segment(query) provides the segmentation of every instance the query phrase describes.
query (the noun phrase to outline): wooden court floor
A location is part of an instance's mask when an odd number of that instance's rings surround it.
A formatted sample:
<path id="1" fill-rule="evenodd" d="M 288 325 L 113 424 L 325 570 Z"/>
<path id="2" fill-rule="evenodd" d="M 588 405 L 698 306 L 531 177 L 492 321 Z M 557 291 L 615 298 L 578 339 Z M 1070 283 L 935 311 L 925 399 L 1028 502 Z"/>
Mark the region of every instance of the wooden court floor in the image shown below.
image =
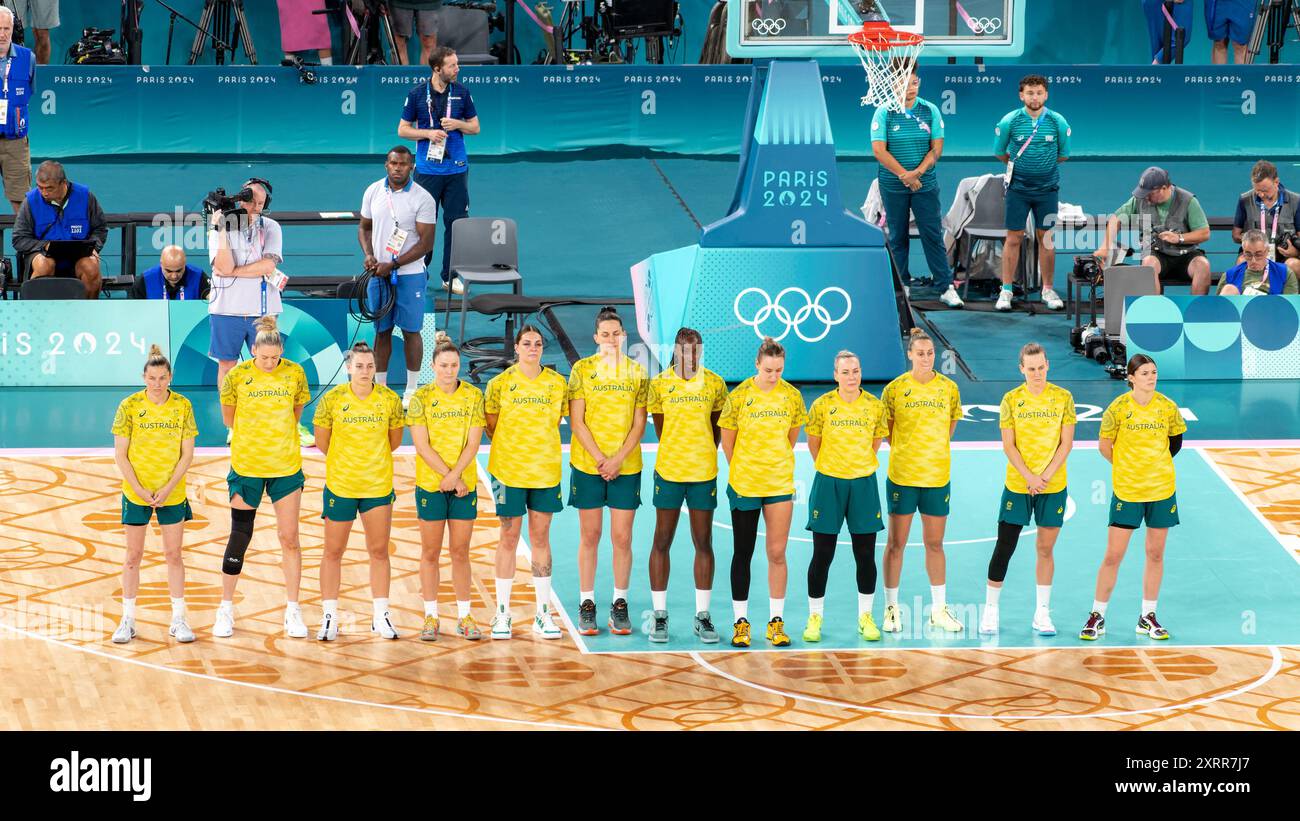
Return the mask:
<path id="1" fill-rule="evenodd" d="M 198 642 L 183 646 L 166 639 L 169 608 L 159 538 L 151 533 L 143 565 L 136 641 L 120 647 L 107 640 L 120 615 L 121 528 L 118 522 L 119 483 L 111 456 L 0 456 L 0 729 L 519 729 L 540 728 L 667 730 L 925 729 L 1124 730 L 1300 729 L 1300 647 L 1105 649 L 1068 641 L 1052 649 L 810 652 L 796 645 L 787 652 L 584 654 L 572 640 L 536 642 L 526 628 L 532 599 L 524 571 L 517 576 L 514 641 L 469 643 L 447 634 L 437 643 L 419 643 L 418 536 L 413 509 L 398 506 L 392 542 L 394 614 L 405 640 L 392 642 L 369 637 L 365 555 L 357 533 L 345 562 L 340 605 L 345 631 L 334 645 L 284 638 L 280 624 L 283 599 L 272 517 L 262 513 L 239 592 L 235 638 L 214 640 L 209 631 L 220 596 L 219 569 L 228 523 L 224 502 L 227 455 L 204 453 L 194 459 L 190 496 L 197 514 L 186 535 L 187 601 Z M 1300 450 L 1218 449 L 1206 451 L 1300 557 Z M 319 492 L 306 493 L 300 526 L 304 548 L 303 612 L 313 634 L 319 617 L 316 570 L 320 554 Z M 472 549 L 475 615 L 486 625 L 491 609 L 496 521 L 486 510 L 477 523 Z M 443 566 L 443 627 L 449 632 L 455 615 L 448 567 Z M 399 460 L 398 496 L 410 498 L 412 459 Z M 309 487 L 320 488 L 324 459 L 308 457 Z"/>

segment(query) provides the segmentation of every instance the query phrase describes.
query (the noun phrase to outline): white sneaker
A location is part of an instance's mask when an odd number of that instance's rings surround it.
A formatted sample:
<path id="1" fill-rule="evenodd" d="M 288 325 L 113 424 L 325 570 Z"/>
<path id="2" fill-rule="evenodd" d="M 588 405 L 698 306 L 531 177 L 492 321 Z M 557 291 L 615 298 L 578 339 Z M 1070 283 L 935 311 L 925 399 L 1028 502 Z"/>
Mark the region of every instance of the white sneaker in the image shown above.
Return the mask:
<path id="1" fill-rule="evenodd" d="M 124 617 L 112 635 L 112 643 L 123 644 L 130 642 L 136 635 L 135 625 L 133 617 Z"/>
<path id="2" fill-rule="evenodd" d="M 491 624 L 491 638 L 495 640 L 506 640 L 512 638 L 512 620 L 509 614 L 497 613 L 494 617 Z"/>
<path id="3" fill-rule="evenodd" d="M 308 634 L 307 628 L 303 620 L 300 608 L 296 607 L 287 607 L 285 612 L 284 621 L 284 628 L 288 636 L 294 638 L 306 638 Z"/>
<path id="4" fill-rule="evenodd" d="M 409 408 L 411 402 L 414 397 L 417 390 L 418 390 L 418 386 L 408 386 L 405 391 L 402 398 L 403 408 Z"/>
<path id="5" fill-rule="evenodd" d="M 217 613 L 214 625 L 212 631 L 213 637 L 229 637 L 233 636 L 234 621 L 233 608 L 219 607 Z"/>
<path id="6" fill-rule="evenodd" d="M 547 610 L 536 614 L 533 624 L 533 633 L 543 638 L 549 640 L 562 638 L 562 632 L 555 623 L 551 613 Z"/>
<path id="7" fill-rule="evenodd" d="M 1057 293 L 1051 288 L 1046 288 L 1042 290 L 1042 300 L 1047 309 L 1055 311 L 1060 310 L 1064 307 L 1064 303 Z"/>
<path id="8" fill-rule="evenodd" d="M 1056 630 L 1050 616 L 1050 612 L 1048 608 L 1044 607 L 1036 608 L 1032 623 L 1032 628 L 1038 635 L 1045 636 L 1052 636 L 1056 635 Z"/>
<path id="9" fill-rule="evenodd" d="M 459 295 L 463 295 L 465 291 L 464 284 L 460 277 L 453 275 L 451 279 L 451 290 L 453 294 Z"/>
<path id="10" fill-rule="evenodd" d="M 983 635 L 993 635 L 999 633 L 999 613 L 998 606 L 986 604 L 982 615 L 979 629 L 979 633 Z"/>
<path id="11" fill-rule="evenodd" d="M 325 614 L 322 624 L 316 636 L 317 641 L 332 641 L 336 640 L 338 633 L 337 615 Z"/>
<path id="12" fill-rule="evenodd" d="M 995 310 L 1004 312 L 1012 310 L 1012 292 L 1004 289 L 1000 289 L 998 298 L 995 306 Z"/>
<path id="13" fill-rule="evenodd" d="M 885 609 L 883 621 L 881 628 L 884 632 L 891 632 L 895 633 L 902 632 L 901 616 L 899 609 L 896 605 L 887 605 Z"/>
<path id="14" fill-rule="evenodd" d="M 392 623 L 389 612 L 385 611 L 379 619 L 372 621 L 371 631 L 378 634 L 383 638 L 393 640 L 398 639 L 399 635 Z"/>
<path id="15" fill-rule="evenodd" d="M 944 304 L 951 308 L 962 308 L 964 303 L 956 291 L 954 285 L 951 285 L 940 295 L 939 300 Z"/>
<path id="16" fill-rule="evenodd" d="M 168 631 L 170 636 L 176 638 L 178 642 L 185 643 L 194 642 L 196 637 L 183 615 L 173 619 Z"/>

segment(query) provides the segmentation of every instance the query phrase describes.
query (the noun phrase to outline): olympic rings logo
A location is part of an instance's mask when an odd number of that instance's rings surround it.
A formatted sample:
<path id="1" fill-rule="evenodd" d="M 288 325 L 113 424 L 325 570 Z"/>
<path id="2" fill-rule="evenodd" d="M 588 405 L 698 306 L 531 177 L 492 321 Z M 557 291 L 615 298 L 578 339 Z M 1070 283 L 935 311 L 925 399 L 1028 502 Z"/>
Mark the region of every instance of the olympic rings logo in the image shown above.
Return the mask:
<path id="1" fill-rule="evenodd" d="M 968 18 L 968 25 L 976 35 L 991 34 L 998 32 L 1002 27 L 1002 22 L 1001 18 L 991 17 L 981 17 L 977 18 Z"/>
<path id="2" fill-rule="evenodd" d="M 787 24 L 783 18 L 756 18 L 751 20 L 751 29 L 757 34 L 771 36 L 779 34 L 786 28 Z"/>
<path id="3" fill-rule="evenodd" d="M 828 336 L 832 327 L 846 321 L 852 312 L 852 302 L 848 293 L 842 288 L 831 286 L 820 291 L 814 299 L 800 287 L 788 287 L 780 291 L 774 299 L 762 288 L 750 287 L 738 293 L 733 304 L 733 310 L 736 317 L 742 324 L 752 327 L 757 337 L 762 338 L 766 335 L 760 330 L 760 325 L 772 318 L 787 325 L 779 335 L 772 336 L 777 341 L 781 341 L 792 331 L 803 341 L 811 343 L 819 342 Z M 765 302 L 748 320 L 741 312 L 740 301 L 752 293 L 760 295 Z M 845 302 L 843 313 L 834 319 L 828 309 L 821 304 L 824 297 L 831 293 L 838 294 Z M 825 325 L 817 336 L 806 336 L 802 329 L 805 322 L 813 317 Z M 781 303 L 789 294 L 801 297 L 804 303 L 792 313 Z"/>

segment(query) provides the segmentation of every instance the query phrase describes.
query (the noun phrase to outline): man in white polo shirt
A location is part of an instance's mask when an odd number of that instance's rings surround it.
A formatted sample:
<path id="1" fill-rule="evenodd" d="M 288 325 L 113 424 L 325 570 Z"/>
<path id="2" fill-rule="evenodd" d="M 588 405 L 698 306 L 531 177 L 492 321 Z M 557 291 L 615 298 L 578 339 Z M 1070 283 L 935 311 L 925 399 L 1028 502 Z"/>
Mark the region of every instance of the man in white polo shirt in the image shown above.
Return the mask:
<path id="1" fill-rule="evenodd" d="M 381 305 L 388 288 L 396 289 L 396 299 L 391 310 L 375 321 L 376 382 L 387 385 L 389 360 L 392 348 L 392 331 L 395 326 L 402 329 L 407 373 L 404 403 L 408 403 L 418 387 L 423 351 L 421 332 L 425 308 L 425 294 L 428 276 L 423 259 L 434 245 L 437 217 L 437 204 L 429 193 L 413 181 L 414 158 L 408 147 L 400 145 L 391 149 L 386 156 L 386 177 L 368 186 L 363 198 L 358 240 L 365 255 L 364 268 L 374 273 L 367 290 L 368 305 Z"/>

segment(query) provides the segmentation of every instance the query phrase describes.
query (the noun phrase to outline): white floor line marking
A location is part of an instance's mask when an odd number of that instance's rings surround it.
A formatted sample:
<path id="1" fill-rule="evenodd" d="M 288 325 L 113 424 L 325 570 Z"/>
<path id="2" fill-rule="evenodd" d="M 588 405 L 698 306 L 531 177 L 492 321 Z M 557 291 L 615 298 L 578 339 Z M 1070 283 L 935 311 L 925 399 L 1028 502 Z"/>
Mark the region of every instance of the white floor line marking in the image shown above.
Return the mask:
<path id="1" fill-rule="evenodd" d="M 1007 645 L 989 644 L 977 646 L 967 645 L 946 645 L 937 643 L 921 646 L 883 646 L 884 641 L 848 646 L 821 646 L 805 644 L 793 648 L 753 647 L 742 650 L 746 655 L 767 653 L 778 655 L 796 653 L 851 653 L 874 654 L 901 652 L 943 651 L 956 652 L 1040 651 L 1045 650 L 1056 652 L 1065 651 L 1126 650 L 1161 649 L 1148 642 L 1141 644 L 1094 644 L 1086 643 L 1075 645 Z M 682 655 L 693 653 L 714 654 L 742 652 L 724 643 L 714 647 L 651 649 L 595 649 L 591 655 L 669 654 Z M 1280 644 L 1276 645 L 1256 644 L 1172 644 L 1164 646 L 1170 649 L 1204 650 L 1227 649 L 1300 648 L 1300 644 Z"/>
<path id="2" fill-rule="evenodd" d="M 1200 448 L 1193 448 L 1210 468 L 1275 539 L 1293 560 L 1300 564 L 1300 555 L 1288 547 L 1284 537 L 1262 513 L 1245 495 L 1215 461 Z"/>
<path id="3" fill-rule="evenodd" d="M 1256 681 L 1231 691 L 1210 697 L 1173 705 L 1135 710 L 1100 713 L 1037 715 L 970 715 L 958 713 L 941 713 L 895 709 L 855 704 L 785 691 L 748 681 L 719 669 L 706 661 L 696 651 L 689 654 L 700 667 L 739 685 L 781 697 L 845 709 L 900 716 L 970 720 L 1059 720 L 1115 718 L 1188 709 L 1213 703 L 1247 693 L 1269 682 L 1280 670 L 1283 661 L 1281 653 L 1277 647 L 1269 646 L 1273 661 L 1268 671 Z"/>

